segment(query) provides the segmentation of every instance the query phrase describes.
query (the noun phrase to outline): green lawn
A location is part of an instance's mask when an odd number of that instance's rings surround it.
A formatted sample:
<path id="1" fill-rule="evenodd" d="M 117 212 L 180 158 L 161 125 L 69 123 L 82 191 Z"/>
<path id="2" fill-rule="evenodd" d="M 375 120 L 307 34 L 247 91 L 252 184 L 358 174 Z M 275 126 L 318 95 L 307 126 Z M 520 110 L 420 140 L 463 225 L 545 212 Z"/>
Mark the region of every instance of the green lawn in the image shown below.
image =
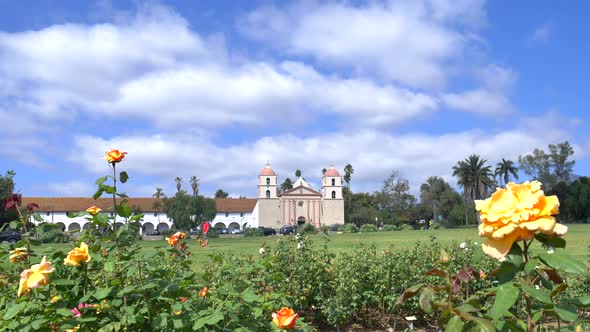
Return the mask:
<path id="1" fill-rule="evenodd" d="M 449 229 L 418 231 L 402 231 L 344 234 L 330 234 L 330 247 L 336 251 L 349 250 L 361 244 L 374 245 L 379 249 L 385 249 L 390 247 L 402 249 L 412 247 L 416 241 L 426 242 L 430 241 L 430 236 L 434 236 L 443 244 L 449 244 L 453 241 L 457 243 L 468 240 L 480 243 L 483 239 L 478 236 L 476 228 L 462 228 L 458 229 Z M 258 251 L 261 246 L 266 245 L 273 247 L 282 236 L 269 236 L 265 237 L 234 237 L 210 239 L 209 247 L 204 249 L 199 247 L 198 243 L 194 240 L 189 240 L 189 244 L 194 253 L 193 258 L 196 264 L 201 264 L 209 260 L 208 254 L 222 252 L 237 255 L 258 255 Z M 590 224 L 569 225 L 569 231 L 564 237 L 567 242 L 567 253 L 580 259 L 588 260 L 590 240 Z M 147 252 L 158 246 L 164 247 L 168 245 L 164 240 L 142 241 L 142 251 Z M 66 251 L 72 247 L 68 244 L 49 244 L 42 247 L 40 251 L 45 251 L 52 247 Z M 321 243 L 323 235 L 313 235 L 309 237 L 317 243 Z M 540 246 L 534 248 L 540 251 Z"/>

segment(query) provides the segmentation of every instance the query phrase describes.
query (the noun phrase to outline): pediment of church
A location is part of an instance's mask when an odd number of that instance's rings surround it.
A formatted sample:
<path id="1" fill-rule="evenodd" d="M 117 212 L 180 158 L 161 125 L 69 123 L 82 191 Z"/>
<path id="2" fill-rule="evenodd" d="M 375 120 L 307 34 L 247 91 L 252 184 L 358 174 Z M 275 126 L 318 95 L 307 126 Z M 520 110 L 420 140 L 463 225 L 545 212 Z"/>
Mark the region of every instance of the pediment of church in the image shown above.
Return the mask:
<path id="1" fill-rule="evenodd" d="M 316 196 L 321 196 L 321 193 L 312 189 L 308 187 L 303 186 L 299 186 L 294 188 L 293 188 L 282 193 L 280 197 L 291 196 L 307 196 L 311 195 Z"/>

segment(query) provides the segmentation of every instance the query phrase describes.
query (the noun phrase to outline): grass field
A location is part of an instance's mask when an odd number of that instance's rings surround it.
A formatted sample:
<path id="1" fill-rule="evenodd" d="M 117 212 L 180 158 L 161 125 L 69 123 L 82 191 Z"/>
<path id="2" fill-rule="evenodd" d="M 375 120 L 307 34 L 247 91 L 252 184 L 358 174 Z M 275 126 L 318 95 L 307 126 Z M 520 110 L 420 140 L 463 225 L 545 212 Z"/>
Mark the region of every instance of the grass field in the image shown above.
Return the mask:
<path id="1" fill-rule="evenodd" d="M 417 231 L 401 231 L 366 233 L 340 234 L 332 233 L 328 236 L 330 240 L 329 246 L 336 251 L 350 250 L 362 244 L 375 246 L 379 249 L 394 248 L 402 249 L 412 247 L 417 241 L 426 242 L 430 241 L 430 236 L 434 236 L 443 244 L 458 243 L 468 240 L 481 243 L 483 239 L 478 236 L 476 228 L 460 228 L 458 229 L 448 229 Z M 265 237 L 231 237 L 210 239 L 209 247 L 204 249 L 199 247 L 196 240 L 188 240 L 193 252 L 192 256 L 197 266 L 209 260 L 209 254 L 220 252 L 236 255 L 259 255 L 258 251 L 261 246 L 266 245 L 273 247 L 282 236 L 269 236 Z M 567 250 L 569 254 L 585 261 L 589 259 L 590 233 L 590 224 L 569 225 L 569 231 L 564 237 L 567 242 Z M 165 247 L 169 245 L 163 240 L 147 240 L 142 242 L 142 251 L 147 252 L 158 246 Z M 71 244 L 47 244 L 40 248 L 41 254 L 54 248 L 66 251 L 71 249 Z M 318 244 L 322 242 L 323 235 L 310 235 L 311 239 Z M 535 249 L 540 250 L 540 246 Z"/>

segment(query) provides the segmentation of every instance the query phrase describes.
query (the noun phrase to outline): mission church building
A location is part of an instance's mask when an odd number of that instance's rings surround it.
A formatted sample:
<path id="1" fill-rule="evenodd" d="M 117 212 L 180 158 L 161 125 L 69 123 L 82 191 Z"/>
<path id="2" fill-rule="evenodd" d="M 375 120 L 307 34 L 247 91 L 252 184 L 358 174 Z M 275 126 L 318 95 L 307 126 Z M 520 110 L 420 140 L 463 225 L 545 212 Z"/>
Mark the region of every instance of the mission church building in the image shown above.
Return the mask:
<path id="1" fill-rule="evenodd" d="M 336 169 L 332 166 L 323 174 L 321 193 L 315 190 L 301 177 L 295 181 L 292 189 L 279 193 L 277 175 L 268 163 L 258 177 L 258 193 L 257 198 L 215 198 L 217 213 L 211 224 L 217 229 L 225 228 L 236 229 L 264 226 L 274 228 L 278 228 L 284 225 L 294 225 L 308 223 L 317 227 L 325 225 L 344 224 L 344 206 L 342 192 L 342 178 Z M 70 218 L 66 215 L 71 212 L 85 211 L 89 207 L 94 205 L 102 209 L 102 213 L 108 213 L 112 215 L 112 198 L 104 197 L 96 200 L 85 197 L 23 197 L 23 206 L 33 202 L 39 206 L 38 212 L 42 220 L 35 223 L 45 222 L 49 223 L 60 224 L 63 230 L 73 231 L 86 227 L 89 221 L 83 216 L 74 218 Z M 158 198 L 129 198 L 128 206 L 145 214 L 141 224 L 141 233 L 145 235 L 152 234 L 155 230 L 162 231 L 173 227 L 172 222 L 160 208 L 156 209 Z M 118 218 L 119 224 L 124 220 Z"/>
<path id="2" fill-rule="evenodd" d="M 255 209 L 258 219 L 258 226 L 276 228 L 282 225 L 299 225 L 308 223 L 317 227 L 325 225 L 344 224 L 344 203 L 342 193 L 342 179 L 338 171 L 332 165 L 323 175 L 321 192 L 314 190 L 301 176 L 296 180 L 292 188 L 279 194 L 278 187 L 278 177 L 268 163 L 261 172 L 258 178 L 258 199 Z"/>

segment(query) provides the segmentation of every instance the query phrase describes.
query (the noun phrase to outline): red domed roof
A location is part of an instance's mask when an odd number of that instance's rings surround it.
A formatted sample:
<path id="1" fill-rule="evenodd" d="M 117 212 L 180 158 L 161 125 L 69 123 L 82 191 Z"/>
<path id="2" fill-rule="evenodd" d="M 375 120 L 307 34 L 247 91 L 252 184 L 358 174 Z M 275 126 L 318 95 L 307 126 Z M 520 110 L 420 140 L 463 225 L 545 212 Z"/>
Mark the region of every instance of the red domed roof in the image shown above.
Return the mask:
<path id="1" fill-rule="evenodd" d="M 260 174 L 260 176 L 276 176 L 276 174 L 272 168 L 271 169 L 270 164 L 266 164 L 266 165 L 263 169 Z"/>
<path id="2" fill-rule="evenodd" d="M 334 177 L 339 177 L 340 175 L 339 173 L 334 166 L 332 166 L 326 171 L 325 176 Z"/>

